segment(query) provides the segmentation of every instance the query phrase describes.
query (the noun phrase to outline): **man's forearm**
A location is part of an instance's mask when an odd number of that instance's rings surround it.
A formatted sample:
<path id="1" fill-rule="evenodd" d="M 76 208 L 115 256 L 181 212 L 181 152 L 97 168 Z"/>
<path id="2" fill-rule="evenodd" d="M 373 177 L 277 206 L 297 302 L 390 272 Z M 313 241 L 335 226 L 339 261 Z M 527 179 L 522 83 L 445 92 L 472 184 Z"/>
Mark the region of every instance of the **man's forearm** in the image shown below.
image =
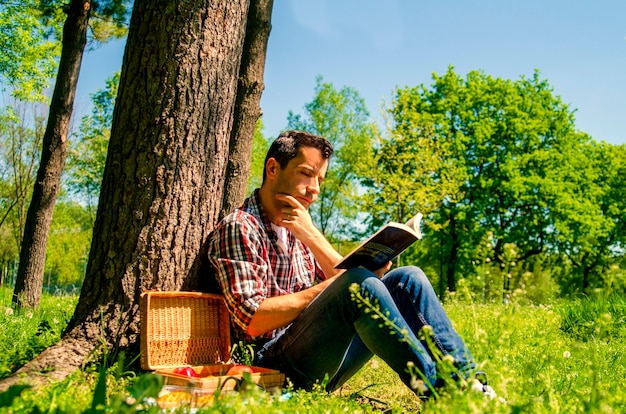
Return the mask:
<path id="1" fill-rule="evenodd" d="M 343 273 L 343 270 L 337 269 L 334 266 L 343 258 L 335 249 L 321 232 L 316 228 L 312 228 L 309 232 L 306 239 L 302 240 L 309 248 L 322 269 L 327 278 L 331 278 Z"/>
<path id="2" fill-rule="evenodd" d="M 280 328 L 289 324 L 333 281 L 327 280 L 309 288 L 295 293 L 267 298 L 263 301 L 255 313 L 248 327 L 247 333 L 252 337 L 256 337 L 272 330 Z"/>

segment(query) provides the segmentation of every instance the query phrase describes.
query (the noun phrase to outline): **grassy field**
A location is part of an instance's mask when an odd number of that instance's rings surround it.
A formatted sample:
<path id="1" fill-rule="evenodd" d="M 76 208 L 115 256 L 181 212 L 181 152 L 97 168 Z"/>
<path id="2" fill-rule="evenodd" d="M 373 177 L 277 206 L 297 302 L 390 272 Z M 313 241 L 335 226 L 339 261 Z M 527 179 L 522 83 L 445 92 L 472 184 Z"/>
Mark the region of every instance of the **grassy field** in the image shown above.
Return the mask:
<path id="1" fill-rule="evenodd" d="M 288 393 L 281 397 L 254 390 L 244 393 L 222 396 L 202 412 L 247 413 L 251 412 L 316 413 L 379 412 L 384 411 L 403 412 L 532 413 L 621 412 L 626 404 L 626 391 L 622 383 L 626 377 L 626 333 L 623 327 L 626 320 L 626 301 L 622 299 L 563 302 L 542 306 L 512 304 L 506 305 L 482 305 L 456 302 L 446 303 L 445 307 L 482 368 L 488 373 L 490 383 L 506 401 L 490 400 L 479 394 L 459 389 L 450 389 L 438 398 L 422 402 L 409 392 L 392 371 L 380 360 L 374 359 L 340 390 L 331 395 L 321 391 Z M 43 412 L 65 413 L 88 412 L 159 412 L 149 397 L 156 395 L 160 387 L 158 377 L 133 369 L 133 365 L 122 361 L 104 369 L 99 365 L 91 363 L 62 382 L 38 389 L 15 390 L 0 395 L 0 413 Z M 0 378 L 8 375 L 43 349 L 57 340 L 77 301 L 76 296 L 44 297 L 40 310 L 17 313 L 10 308 L 10 291 L 0 288 Z M 177 412 L 190 412 L 186 407 Z"/>

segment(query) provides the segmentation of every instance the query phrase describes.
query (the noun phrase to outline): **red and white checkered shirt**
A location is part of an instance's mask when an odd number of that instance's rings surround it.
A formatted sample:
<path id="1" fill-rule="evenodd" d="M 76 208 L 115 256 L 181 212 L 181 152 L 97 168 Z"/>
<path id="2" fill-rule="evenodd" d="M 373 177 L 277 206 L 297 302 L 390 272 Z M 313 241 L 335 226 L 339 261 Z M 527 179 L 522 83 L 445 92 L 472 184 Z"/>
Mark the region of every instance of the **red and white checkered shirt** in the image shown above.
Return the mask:
<path id="1" fill-rule="evenodd" d="M 286 249 L 279 245 L 279 240 L 268 217 L 261 206 L 257 189 L 241 206 L 222 220 L 211 233 L 208 249 L 208 255 L 216 274 L 217 281 L 223 294 L 235 328 L 245 335 L 251 319 L 263 300 L 267 298 L 294 293 L 308 288 L 325 279 L 324 274 L 309 248 L 297 239 L 291 232 L 287 230 Z M 267 333 L 259 338 L 255 338 L 255 342 L 265 342 L 275 336 L 282 328 Z"/>

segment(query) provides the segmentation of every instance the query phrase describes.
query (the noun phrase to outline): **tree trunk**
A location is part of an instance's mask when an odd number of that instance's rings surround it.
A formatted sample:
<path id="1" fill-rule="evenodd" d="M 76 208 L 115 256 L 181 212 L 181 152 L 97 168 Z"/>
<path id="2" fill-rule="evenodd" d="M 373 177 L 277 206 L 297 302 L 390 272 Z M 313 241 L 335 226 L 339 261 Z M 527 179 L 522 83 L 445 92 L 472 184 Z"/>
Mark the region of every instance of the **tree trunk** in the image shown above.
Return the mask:
<path id="1" fill-rule="evenodd" d="M 455 271 L 457 266 L 459 245 L 458 245 L 457 222 L 453 211 L 451 214 L 449 227 L 450 245 L 450 249 L 446 271 L 446 277 L 448 289 L 451 292 L 456 292 L 456 288 Z"/>
<path id="2" fill-rule="evenodd" d="M 229 156 L 227 166 L 223 201 L 220 219 L 241 205 L 246 195 L 245 193 L 250 170 L 250 163 L 253 140 L 256 122 L 261 115 L 260 100 L 264 87 L 263 79 L 267 45 L 271 28 L 271 19 L 273 0 L 259 0 L 251 2 L 242 58 L 237 90 L 237 97 L 234 115 L 234 124 L 231 132 Z"/>
<path id="3" fill-rule="evenodd" d="M 53 212 L 60 185 L 66 157 L 66 143 L 83 53 L 85 45 L 90 11 L 90 0 L 71 0 L 63 30 L 62 50 L 56 83 L 51 101 L 48 122 L 44 135 L 41 159 L 30 205 L 28 209 L 20 255 L 20 260 L 12 302 L 15 307 L 37 307 L 41 299 L 47 244 Z"/>
<path id="4" fill-rule="evenodd" d="M 191 2 L 172 2 L 168 0 L 135 0 L 124 58 L 102 187 L 86 275 L 77 307 L 59 345 L 49 348 L 19 371 L 28 373 L 31 378 L 43 367 L 54 367 L 55 379 L 73 372 L 99 345 L 112 348 L 136 346 L 139 332 L 139 299 L 142 292 L 150 289 L 173 290 L 195 288 L 204 244 L 220 213 L 239 70 L 249 6 L 249 0 L 223 0 Z M 0 391 L 15 381 L 14 376 L 0 383 Z"/>

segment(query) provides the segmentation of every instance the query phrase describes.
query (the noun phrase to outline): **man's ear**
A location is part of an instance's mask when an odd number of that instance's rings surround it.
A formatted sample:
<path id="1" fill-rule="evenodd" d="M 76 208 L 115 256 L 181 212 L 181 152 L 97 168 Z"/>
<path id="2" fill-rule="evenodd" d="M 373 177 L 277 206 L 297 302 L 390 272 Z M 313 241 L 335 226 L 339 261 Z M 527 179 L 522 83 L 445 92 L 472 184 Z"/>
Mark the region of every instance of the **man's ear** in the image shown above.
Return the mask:
<path id="1" fill-rule="evenodd" d="M 280 166 L 276 159 L 271 157 L 267 160 L 266 167 L 266 175 L 268 179 L 272 179 L 273 180 L 277 173 Z"/>

